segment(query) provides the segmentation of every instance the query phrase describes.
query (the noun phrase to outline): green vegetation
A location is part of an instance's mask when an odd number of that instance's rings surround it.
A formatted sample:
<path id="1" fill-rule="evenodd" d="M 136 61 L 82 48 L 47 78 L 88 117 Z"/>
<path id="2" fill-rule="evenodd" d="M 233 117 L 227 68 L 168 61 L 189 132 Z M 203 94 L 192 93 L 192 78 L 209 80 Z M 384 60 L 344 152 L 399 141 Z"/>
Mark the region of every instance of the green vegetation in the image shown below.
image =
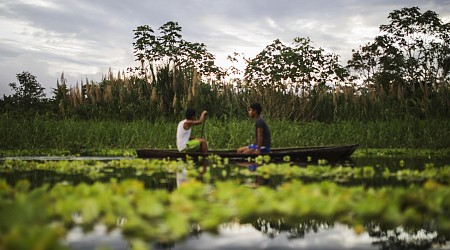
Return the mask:
<path id="1" fill-rule="evenodd" d="M 305 166 L 301 166 L 290 163 L 261 163 L 254 171 L 249 168 L 229 163 L 227 159 L 219 159 L 211 157 L 207 169 L 196 167 L 193 162 L 189 162 L 162 160 L 145 160 L 141 159 L 117 160 L 102 162 L 89 160 L 69 161 L 47 161 L 43 162 L 15 160 L 7 160 L 1 164 L 0 172 L 6 175 L 11 174 L 15 175 L 21 172 L 26 173 L 30 171 L 47 171 L 46 176 L 55 175 L 55 183 L 61 182 L 56 176 L 61 175 L 77 176 L 77 180 L 99 181 L 113 179 L 149 177 L 147 181 L 154 177 L 156 183 L 175 183 L 176 173 L 185 170 L 188 177 L 200 179 L 207 183 L 232 179 L 244 185 L 249 179 L 253 182 L 255 178 L 270 179 L 274 187 L 293 180 L 310 181 L 319 181 L 326 180 L 341 183 L 352 184 L 352 181 L 363 180 L 367 181 L 371 180 L 394 179 L 398 181 L 406 181 L 412 183 L 419 183 L 429 180 L 445 185 L 450 184 L 450 165 L 438 167 L 431 163 L 426 164 L 422 169 L 418 169 L 372 166 L 335 166 L 324 163 L 319 165 L 310 163 Z M 256 158 L 256 162 L 263 160 Z M 65 181 L 72 181 L 68 177 Z M 369 181 L 365 184 L 369 186 Z"/>
<path id="2" fill-rule="evenodd" d="M 232 181 L 216 181 L 214 189 L 197 181 L 184 182 L 177 190 L 170 192 L 162 190 L 146 190 L 142 182 L 134 180 L 125 180 L 119 183 L 113 179 L 106 183 L 84 184 L 73 186 L 62 183 L 51 187 L 45 186 L 30 190 L 28 181 L 20 181 L 14 186 L 9 186 L 5 181 L 0 181 L 0 193 L 2 198 L 0 204 L 0 244 L 7 249 L 22 249 L 39 244 L 46 248 L 53 247 L 60 243 L 58 239 L 69 229 L 76 225 L 81 225 L 87 232 L 97 223 L 104 224 L 110 229 L 119 227 L 132 245 L 149 241 L 169 242 L 180 240 L 187 236 L 190 228 L 194 225 L 205 231 L 215 231 L 221 223 L 238 220 L 242 223 L 251 223 L 259 218 L 269 220 L 280 219 L 293 227 L 300 221 L 308 220 L 323 221 L 333 221 L 349 225 L 358 233 L 362 233 L 370 225 L 378 225 L 382 230 L 393 229 L 401 226 L 410 231 L 418 230 L 424 225 L 433 223 L 433 229 L 441 235 L 450 235 L 449 209 L 450 193 L 448 187 L 429 180 L 421 186 L 371 188 L 355 187 L 342 187 L 330 182 L 307 184 L 297 181 L 286 183 L 275 190 L 264 187 L 252 189 Z"/>
<path id="3" fill-rule="evenodd" d="M 337 166 L 309 164 L 303 167 L 286 163 L 263 163 L 263 159 L 254 159 L 262 164 L 254 172 L 249 168 L 231 164 L 225 159 L 210 157 L 207 167 L 198 167 L 192 162 L 161 160 L 128 159 L 103 162 L 90 160 L 68 161 L 34 161 L 6 160 L 0 164 L 0 249 L 28 249 L 41 246 L 45 249 L 65 248 L 60 241 L 72 227 L 79 226 L 88 232 L 97 224 L 105 225 L 109 230 L 119 228 L 133 248 L 144 245 L 149 241 L 168 243 L 184 239 L 196 228 L 201 231 L 216 232 L 220 224 L 233 222 L 250 223 L 259 228 L 261 223 L 282 222 L 280 230 L 294 230 L 291 237 L 302 233 L 302 229 L 324 224 L 330 226 L 336 223 L 346 224 L 359 234 L 365 232 L 377 232 L 381 234 L 400 228 L 412 234 L 424 230 L 435 233 L 438 241 L 442 243 L 449 241 L 450 225 L 450 192 L 448 187 L 450 178 L 450 165 L 439 167 L 427 163 L 423 168 L 414 170 L 401 165 L 397 168 L 370 166 Z"/>
<path id="4" fill-rule="evenodd" d="M 151 122 L 146 120 L 138 120 L 129 122 L 101 120 L 100 121 L 67 119 L 62 120 L 39 117 L 26 119 L 19 119 L 6 115 L 0 115 L 0 149 L 3 155 L 45 155 L 50 154 L 65 155 L 69 154 L 94 155 L 121 155 L 134 155 L 133 149 L 140 147 L 163 148 L 175 148 L 175 139 L 176 123 L 166 120 L 159 120 Z M 402 148 L 444 150 L 450 148 L 450 121 L 446 119 L 420 120 L 416 119 L 366 122 L 351 121 L 342 121 L 329 124 L 316 122 L 312 123 L 296 123 L 288 120 L 283 121 L 268 119 L 273 135 L 273 147 L 305 146 L 360 143 L 360 149 L 379 148 Z M 252 120 L 243 120 L 229 119 L 225 121 L 212 118 L 206 121 L 205 130 L 205 136 L 209 143 L 209 147 L 215 149 L 233 149 L 252 140 Z M 194 133 L 199 137 L 200 130 L 194 128 Z"/>

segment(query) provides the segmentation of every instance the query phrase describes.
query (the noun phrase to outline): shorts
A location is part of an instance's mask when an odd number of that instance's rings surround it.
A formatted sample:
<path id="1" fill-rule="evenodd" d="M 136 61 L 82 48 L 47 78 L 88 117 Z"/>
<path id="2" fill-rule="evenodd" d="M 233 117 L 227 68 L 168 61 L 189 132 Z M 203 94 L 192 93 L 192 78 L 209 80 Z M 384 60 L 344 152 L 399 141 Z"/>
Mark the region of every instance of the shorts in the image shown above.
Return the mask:
<path id="1" fill-rule="evenodd" d="M 261 153 L 268 153 L 270 152 L 270 148 L 263 146 L 261 148 Z M 257 149 L 257 145 L 253 144 L 251 144 L 247 147 L 250 149 L 255 149 L 255 150 Z"/>
<path id="2" fill-rule="evenodd" d="M 200 140 L 198 139 L 192 139 L 194 140 L 190 140 L 186 143 L 186 147 L 184 151 L 190 152 L 197 151 L 200 149 Z"/>

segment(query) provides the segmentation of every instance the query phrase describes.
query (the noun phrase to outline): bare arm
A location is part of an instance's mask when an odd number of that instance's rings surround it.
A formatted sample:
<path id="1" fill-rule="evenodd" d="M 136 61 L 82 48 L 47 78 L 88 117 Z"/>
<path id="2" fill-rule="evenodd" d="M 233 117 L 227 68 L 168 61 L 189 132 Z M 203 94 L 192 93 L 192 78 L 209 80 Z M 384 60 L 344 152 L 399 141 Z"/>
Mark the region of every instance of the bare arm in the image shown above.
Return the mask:
<path id="1" fill-rule="evenodd" d="M 195 126 L 199 125 L 203 123 L 206 115 L 207 113 L 206 109 L 205 111 L 203 111 L 199 119 L 194 121 L 195 120 L 188 120 L 184 123 L 183 128 L 184 126 L 184 129 L 188 130 L 191 126 Z"/>

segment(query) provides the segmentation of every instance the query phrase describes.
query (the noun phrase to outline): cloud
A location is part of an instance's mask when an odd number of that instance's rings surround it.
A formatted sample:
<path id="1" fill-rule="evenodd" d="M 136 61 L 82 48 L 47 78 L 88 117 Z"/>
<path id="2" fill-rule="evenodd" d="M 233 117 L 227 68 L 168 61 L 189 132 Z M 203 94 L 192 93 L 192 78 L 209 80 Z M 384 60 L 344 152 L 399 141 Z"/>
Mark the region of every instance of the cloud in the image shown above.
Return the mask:
<path id="1" fill-rule="evenodd" d="M 43 61 L 37 59 L 31 55 L 20 55 L 7 62 L 0 63 L 0 67 L 3 72 L 10 72 L 10 74 L 0 74 L 0 89 L 3 98 L 3 94 L 9 95 L 14 94 L 8 84 L 14 82 L 18 83 L 16 78 L 16 74 L 18 74 L 24 71 L 27 71 L 36 76 L 35 73 L 38 72 L 48 72 L 49 64 Z M 43 86 L 45 85 L 41 83 L 49 80 L 47 74 L 43 74 L 43 77 L 37 77 L 37 81 Z"/>
<path id="2" fill-rule="evenodd" d="M 110 67 L 117 71 L 138 65 L 134 60 L 132 44 L 134 35 L 133 31 L 137 26 L 146 24 L 151 26 L 155 31 L 168 21 L 177 21 L 182 28 L 182 36 L 186 41 L 204 43 L 210 52 L 215 55 L 219 66 L 229 66 L 225 58 L 235 52 L 243 53 L 248 57 L 253 57 L 276 39 L 288 45 L 297 37 L 309 37 L 314 47 L 323 48 L 328 52 L 340 55 L 344 64 L 351 56 L 351 50 L 372 40 L 378 33 L 379 25 L 388 23 L 388 14 L 393 10 L 411 6 L 411 2 L 406 0 L 395 1 L 381 0 L 364 1 L 354 0 L 327 1 L 323 0 L 256 0 L 160 0 L 144 1 L 132 0 L 128 1 L 108 0 L 89 1 L 85 0 L 3 0 L 0 4 L 0 64 L 2 68 L 0 75 L 0 97 L 8 88 L 7 83 L 15 80 L 15 75 L 27 69 L 32 69 L 33 73 L 46 88 L 56 88 L 56 80 L 63 71 L 71 85 L 88 77 L 101 81 L 101 76 L 108 73 Z M 450 22 L 450 1 L 441 0 L 414 1 L 413 6 L 419 6 L 421 11 L 432 10 L 439 14 L 443 21 Z"/>

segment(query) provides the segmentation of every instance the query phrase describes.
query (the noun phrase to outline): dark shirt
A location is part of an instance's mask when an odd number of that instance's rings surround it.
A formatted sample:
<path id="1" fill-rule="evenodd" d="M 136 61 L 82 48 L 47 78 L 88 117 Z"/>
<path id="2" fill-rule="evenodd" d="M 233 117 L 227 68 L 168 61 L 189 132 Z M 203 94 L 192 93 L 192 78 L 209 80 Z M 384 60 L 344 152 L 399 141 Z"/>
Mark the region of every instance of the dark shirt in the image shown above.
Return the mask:
<path id="1" fill-rule="evenodd" d="M 258 128 L 262 128 L 263 130 L 263 139 L 262 146 L 264 146 L 270 148 L 271 146 L 271 134 L 268 126 L 261 116 L 255 121 L 255 129 L 256 141 L 258 137 L 257 130 Z M 257 141 L 256 142 L 257 144 Z"/>

